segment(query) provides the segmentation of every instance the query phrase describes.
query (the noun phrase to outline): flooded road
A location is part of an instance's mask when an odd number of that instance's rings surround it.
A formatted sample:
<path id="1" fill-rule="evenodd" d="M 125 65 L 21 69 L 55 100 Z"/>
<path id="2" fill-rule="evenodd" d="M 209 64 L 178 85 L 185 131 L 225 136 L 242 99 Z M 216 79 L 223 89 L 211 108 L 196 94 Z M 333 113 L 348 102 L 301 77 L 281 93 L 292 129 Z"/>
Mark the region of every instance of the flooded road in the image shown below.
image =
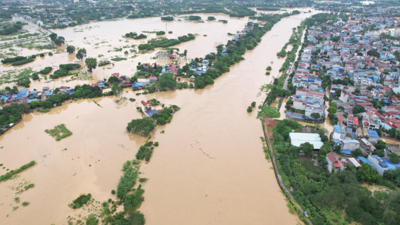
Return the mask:
<path id="1" fill-rule="evenodd" d="M 182 90 L 137 96 L 130 90 L 122 94 L 127 98 L 135 98 L 137 102 L 126 101 L 116 105 L 114 97 L 94 99 L 100 106 L 96 105 L 92 100 L 82 100 L 65 104 L 52 110 L 46 114 L 37 113 L 24 116 L 23 121 L 0 138 L 0 161 L 5 168 L 14 169 L 32 160 L 36 160 L 39 164 L 20 174 L 17 179 L 0 183 L 0 224 L 66 224 L 66 216 L 79 214 L 83 211 L 70 209 L 67 205 L 82 193 L 91 193 L 94 199 L 101 202 L 113 197 L 110 192 L 115 189 L 122 172 L 122 165 L 125 161 L 134 159 L 137 150 L 146 139 L 125 132 L 127 123 L 142 116 L 135 110 L 141 100 L 155 98 L 165 104 L 175 104 L 181 107 L 170 124 L 158 127 L 152 136 L 152 140 L 160 142 L 160 146 L 156 148 L 150 162 L 141 166 L 141 176 L 150 179 L 144 184 L 145 200 L 139 210 L 145 214 L 146 224 L 152 225 L 165 224 L 189 224 L 193 225 L 214 224 L 296 224 L 298 220 L 297 215 L 290 214 L 282 193 L 277 183 L 272 166 L 265 158 L 260 137 L 263 136 L 261 122 L 256 119 L 257 112 L 247 113 L 246 108 L 255 100 L 259 106 L 265 98 L 265 94 L 259 95 L 261 85 L 271 82 L 272 77 L 277 76 L 284 59 L 277 59 L 276 54 L 289 39 L 293 28 L 311 14 L 301 14 L 291 17 L 282 19 L 262 38 L 262 42 L 253 50 L 244 55 L 245 60 L 231 67 L 229 72 L 219 77 L 213 85 L 201 90 Z M 17 185 L 23 178 L 35 184 L 34 188 L 25 192 L 19 196 L 22 201 L 27 201 L 31 204 L 13 211 L 15 192 L 9 187 Z M 62 123 L 73 132 L 72 136 L 57 142 L 43 131 Z M 119 69 L 126 71 L 132 70 L 136 63 L 127 61 L 120 64 Z M 202 48 L 200 40 L 196 50 L 189 49 L 189 53 L 203 54 L 212 50 Z M 265 76 L 265 68 L 272 63 L 273 69 L 270 76 Z M 245 18 L 238 21 L 238 30 L 242 29 Z M 182 30 L 182 35 L 189 32 Z M 62 34 L 68 39 L 67 34 Z"/>

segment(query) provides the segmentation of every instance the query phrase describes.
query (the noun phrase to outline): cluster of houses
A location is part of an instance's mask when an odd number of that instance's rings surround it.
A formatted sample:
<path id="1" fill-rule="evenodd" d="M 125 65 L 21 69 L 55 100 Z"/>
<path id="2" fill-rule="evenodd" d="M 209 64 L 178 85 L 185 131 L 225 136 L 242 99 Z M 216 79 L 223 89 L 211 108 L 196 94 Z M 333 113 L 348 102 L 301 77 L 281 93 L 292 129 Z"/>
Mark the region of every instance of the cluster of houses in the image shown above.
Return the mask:
<path id="1" fill-rule="evenodd" d="M 32 92 L 26 88 L 21 89 L 17 94 L 13 94 L 12 91 L 4 91 L 0 96 L 1 100 L 5 103 L 1 106 L 8 106 L 12 104 L 13 103 L 21 104 L 22 103 L 27 103 L 29 104 L 35 101 L 38 102 L 44 101 L 55 93 L 55 92 L 48 87 L 43 87 L 41 91 L 37 91 L 35 88 Z M 71 95 L 75 93 L 75 89 L 69 87 L 63 86 L 62 85 L 59 89 L 60 94 L 69 94 Z"/>
<path id="2" fill-rule="evenodd" d="M 388 29 L 400 26 L 400 19 L 392 17 L 369 17 L 363 18 L 350 15 L 350 19 L 344 22 L 339 16 L 333 25 L 326 24 L 310 26 L 308 32 L 307 40 L 312 43 L 305 47 L 301 55 L 291 83 L 295 89 L 295 93 L 291 98 L 294 104 L 290 105 L 296 112 L 286 111 L 287 117 L 299 120 L 314 118 L 318 112 L 320 118 L 324 118 L 326 109 L 324 98 L 329 97 L 338 106 L 335 115 L 337 121 L 331 139 L 335 144 L 341 146 L 340 157 L 334 153 L 327 154 L 326 159 L 329 171 L 341 171 L 348 165 L 359 167 L 363 163 L 369 164 L 381 175 L 387 170 L 400 168 L 400 163 L 394 164 L 388 159 L 373 154 L 379 139 L 377 130 L 382 131 L 394 129 L 400 131 L 400 101 L 396 95 L 400 93 L 400 71 L 398 70 L 400 58 L 400 39 L 393 37 L 400 36 L 400 29 Z M 317 142 L 317 146 L 321 146 L 320 140 L 316 137 L 301 133 L 299 140 L 294 139 L 294 145 L 299 146 L 305 139 Z M 323 79 L 321 79 L 321 71 L 325 72 L 322 76 L 328 76 L 332 83 L 328 94 L 323 87 Z M 356 158 L 352 157 L 352 153 L 359 148 L 364 155 L 369 154 L 367 158 L 361 156 Z M 364 28 L 373 24 L 376 28 L 387 30 L 381 31 L 368 31 L 364 32 Z"/>

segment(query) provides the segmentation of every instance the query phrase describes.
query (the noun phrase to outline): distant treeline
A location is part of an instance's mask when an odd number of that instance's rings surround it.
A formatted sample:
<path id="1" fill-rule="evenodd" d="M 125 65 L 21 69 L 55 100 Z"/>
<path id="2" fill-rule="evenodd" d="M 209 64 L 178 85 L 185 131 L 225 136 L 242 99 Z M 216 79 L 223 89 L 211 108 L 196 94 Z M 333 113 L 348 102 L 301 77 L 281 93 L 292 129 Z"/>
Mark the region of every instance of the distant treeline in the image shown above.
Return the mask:
<path id="1" fill-rule="evenodd" d="M 257 10 L 264 10 L 273 11 L 277 11 L 281 9 L 278 7 L 257 7 Z"/>

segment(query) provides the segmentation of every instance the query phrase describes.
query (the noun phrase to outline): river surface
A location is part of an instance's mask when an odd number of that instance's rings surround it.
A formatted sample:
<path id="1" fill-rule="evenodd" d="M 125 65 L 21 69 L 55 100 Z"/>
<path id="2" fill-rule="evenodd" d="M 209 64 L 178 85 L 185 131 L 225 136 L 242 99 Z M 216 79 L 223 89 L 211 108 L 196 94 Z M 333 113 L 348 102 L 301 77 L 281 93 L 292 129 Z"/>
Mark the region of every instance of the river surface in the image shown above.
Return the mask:
<path id="1" fill-rule="evenodd" d="M 144 184 L 145 200 L 140 209 L 149 225 L 168 224 L 230 224 L 296 224 L 299 220 L 297 216 L 289 213 L 284 196 L 277 183 L 271 163 L 266 160 L 260 139 L 263 135 L 261 121 L 256 119 L 257 112 L 247 113 L 246 109 L 252 101 L 262 104 L 266 94 L 260 94 L 260 88 L 263 84 L 270 83 L 273 76 L 277 76 L 284 59 L 277 59 L 276 54 L 289 39 L 293 29 L 311 14 L 301 14 L 280 20 L 263 38 L 261 43 L 253 51 L 247 51 L 243 61 L 231 67 L 229 72 L 216 79 L 215 84 L 202 90 L 182 90 L 137 96 L 127 88 L 122 97 L 135 98 L 136 102 L 115 103 L 116 97 L 107 97 L 94 99 L 100 106 L 96 105 L 93 99 L 67 102 L 45 114 L 39 113 L 24 115 L 22 121 L 0 138 L 0 164 L 9 169 L 14 169 L 35 159 L 37 165 L 20 174 L 16 179 L 0 183 L 0 224 L 66 224 L 67 217 L 86 213 L 82 209 L 72 210 L 67 205 L 82 193 L 91 193 L 94 199 L 101 202 L 114 197 L 110 192 L 117 187 L 123 163 L 134 158 L 138 148 L 146 139 L 126 132 L 126 125 L 133 119 L 142 117 L 136 110 L 141 100 L 155 98 L 165 104 L 175 104 L 181 107 L 169 125 L 157 127 L 151 139 L 161 144 L 155 150 L 149 163 L 140 166 L 141 176 L 150 179 Z M 192 32 L 207 35 L 198 37 L 195 41 L 182 44 L 179 48 L 188 50 L 190 58 L 203 56 L 214 49 L 215 42 L 226 42 L 230 37 L 225 33 L 241 30 L 247 19 L 229 18 L 228 29 L 224 24 L 215 22 L 210 25 L 175 21 L 167 27 L 177 36 Z M 72 28 L 56 32 L 68 40 L 74 39 L 74 46 L 84 46 L 83 37 L 109 41 L 122 39 L 121 35 L 125 32 L 165 28 L 165 23 L 156 18 L 115 21 L 90 24 L 92 31 L 74 32 Z M 14 187 L 24 180 L 34 183 L 35 187 L 19 195 L 21 202 L 28 201 L 31 205 L 13 210 L 15 193 L 10 187 Z M 73 132 L 72 136 L 57 142 L 43 131 L 62 123 Z M 136 58 L 117 63 L 110 72 L 130 73 L 137 64 Z M 265 76 L 266 67 L 270 65 L 273 60 L 271 75 Z M 101 77 L 102 69 L 95 69 L 95 75 Z M 97 52 L 95 48 L 89 55 L 101 54 L 104 50 Z M 54 55 L 67 62 L 68 57 L 64 52 L 64 57 Z M 131 23 L 131 29 L 124 23 Z"/>

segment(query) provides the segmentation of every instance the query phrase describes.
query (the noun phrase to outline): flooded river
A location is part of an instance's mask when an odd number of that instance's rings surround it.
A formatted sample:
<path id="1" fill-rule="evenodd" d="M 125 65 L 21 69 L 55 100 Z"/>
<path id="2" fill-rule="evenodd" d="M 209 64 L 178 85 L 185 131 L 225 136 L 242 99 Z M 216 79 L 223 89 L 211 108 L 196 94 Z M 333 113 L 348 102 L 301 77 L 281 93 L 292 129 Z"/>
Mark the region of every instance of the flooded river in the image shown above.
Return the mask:
<path id="1" fill-rule="evenodd" d="M 13 170 L 34 159 L 38 164 L 24 172 L 17 178 L 0 184 L 0 224 L 67 224 L 66 219 L 69 215 L 75 216 L 83 211 L 69 209 L 67 205 L 81 193 L 91 193 L 94 199 L 101 202 L 113 197 L 111 190 L 115 189 L 122 172 L 122 165 L 125 161 L 134 159 L 137 150 L 146 139 L 126 133 L 126 125 L 133 119 L 142 117 L 135 109 L 141 100 L 155 98 L 165 104 L 175 104 L 181 107 L 169 125 L 158 126 L 151 138 L 161 144 L 156 148 L 150 162 L 141 166 L 141 176 L 150 179 L 144 184 L 145 200 L 140 209 L 149 225 L 189 224 L 193 225 L 214 224 L 296 224 L 299 219 L 289 212 L 270 163 L 265 159 L 260 138 L 263 134 L 261 123 L 256 117 L 257 112 L 247 113 L 246 109 L 252 101 L 262 104 L 265 94 L 259 94 L 261 85 L 271 82 L 272 76 L 277 76 L 284 59 L 277 59 L 276 54 L 289 39 L 293 28 L 311 14 L 302 14 L 283 19 L 268 32 L 257 47 L 244 55 L 245 60 L 231 67 L 229 72 L 218 78 L 214 84 L 202 90 L 186 90 L 158 93 L 138 97 L 130 90 L 123 93 L 124 98 L 135 98 L 136 102 L 127 101 L 117 104 L 114 97 L 94 99 L 100 106 L 96 105 L 92 100 L 82 100 L 65 104 L 45 114 L 37 113 L 25 115 L 22 122 L 0 138 L 0 165 Z M 230 18 L 228 25 L 216 22 L 210 25 L 197 23 L 177 22 L 167 26 L 177 35 L 182 35 L 190 32 L 209 35 L 197 37 L 195 41 L 182 44 L 179 48 L 188 49 L 189 57 L 200 57 L 213 50 L 214 42 L 226 42 L 230 37 L 225 33 L 241 30 L 246 20 Z M 57 32 L 68 40 L 74 39 L 74 45 L 84 47 L 83 37 L 102 40 L 119 39 L 124 32 L 154 29 L 164 29 L 165 25 L 158 17 L 131 21 L 125 20 L 90 24 L 92 31 L 74 32 L 71 28 Z M 34 188 L 19 195 L 21 201 L 27 201 L 31 204 L 13 211 L 15 192 L 10 188 L 18 185 L 24 179 L 35 184 Z M 43 131 L 62 123 L 73 132 L 72 136 L 57 142 Z M 118 63 L 106 76 L 111 72 L 129 73 L 136 66 L 138 58 Z M 272 64 L 273 69 L 270 76 L 265 76 L 265 68 Z M 105 50 L 88 51 L 89 56 L 99 54 Z M 94 71 L 100 77 L 103 70 L 99 68 Z M 124 24 L 128 23 L 136 25 L 130 29 Z"/>

